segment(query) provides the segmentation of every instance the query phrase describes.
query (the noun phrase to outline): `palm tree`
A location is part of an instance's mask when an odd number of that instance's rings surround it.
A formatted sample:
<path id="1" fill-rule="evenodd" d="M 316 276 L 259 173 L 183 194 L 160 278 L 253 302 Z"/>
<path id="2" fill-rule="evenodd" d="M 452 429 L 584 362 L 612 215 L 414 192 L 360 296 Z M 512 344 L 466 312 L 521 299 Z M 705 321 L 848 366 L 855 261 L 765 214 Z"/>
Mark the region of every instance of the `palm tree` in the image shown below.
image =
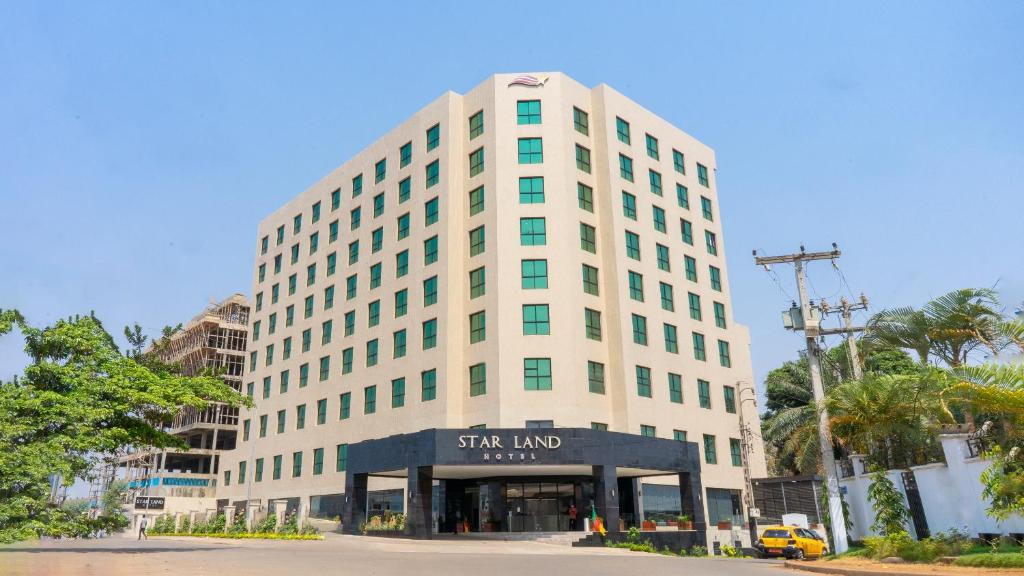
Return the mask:
<path id="1" fill-rule="evenodd" d="M 918 464 L 930 459 L 937 448 L 934 438 L 940 424 L 954 421 L 941 393 L 945 385 L 944 372 L 933 368 L 911 375 L 902 374 L 888 375 L 869 374 L 860 380 L 844 382 L 830 389 L 826 398 L 832 431 L 845 451 L 866 454 L 874 462 L 888 468 Z"/>
<path id="2" fill-rule="evenodd" d="M 963 366 L 950 370 L 948 375 L 952 382 L 943 394 L 953 402 L 963 404 L 978 412 L 1000 416 L 1002 421 L 1015 427 L 1024 421 L 1024 364 L 990 364 L 974 366 Z"/>
<path id="3" fill-rule="evenodd" d="M 931 350 L 940 360 L 954 369 L 966 363 L 971 353 L 976 349 L 985 348 L 995 355 L 1006 346 L 1005 330 L 1006 324 L 1001 313 L 998 309 L 999 303 L 996 293 L 989 289 L 963 289 L 950 292 L 926 303 L 922 310 L 927 318 L 930 326 L 928 336 L 932 343 Z"/>
<path id="4" fill-rule="evenodd" d="M 929 301 L 919 310 L 909 307 L 884 310 L 873 316 L 869 321 L 865 339 L 913 351 L 917 354 L 921 365 L 928 364 L 932 356 L 949 366 L 955 368 L 966 363 L 972 352 L 984 348 L 995 354 L 1005 347 L 1012 323 L 1005 321 L 998 309 L 998 298 L 993 290 L 969 288 L 952 291 Z M 1018 339 L 1024 341 L 1024 327 L 1017 330 Z"/>
<path id="5" fill-rule="evenodd" d="M 929 301 L 919 311 L 909 307 L 881 311 L 869 320 L 865 339 L 913 350 L 917 354 L 922 365 L 927 365 L 931 356 L 953 369 L 963 366 L 977 349 L 986 349 L 996 356 L 1009 342 L 1024 341 L 1024 328 L 1005 320 L 998 309 L 999 303 L 995 291 L 983 288 L 966 288 L 952 291 Z M 969 427 L 974 428 L 974 416 L 969 403 L 961 403 L 964 421 Z"/>
<path id="6" fill-rule="evenodd" d="M 766 412 L 762 417 L 762 437 L 771 455 L 775 473 L 808 474 L 818 472 L 820 457 L 817 430 L 817 406 L 814 402 L 808 366 L 806 358 L 795 362 L 787 362 L 769 373 L 765 380 L 766 400 Z M 864 364 L 868 373 L 893 374 L 917 374 L 919 368 L 902 349 L 888 347 L 879 343 L 872 343 L 864 349 Z M 833 349 L 822 356 L 826 365 L 833 364 L 840 368 L 847 366 L 845 345 Z M 832 370 L 823 370 L 823 382 L 827 396 L 839 384 L 844 374 L 835 375 Z M 832 443 L 842 449 L 844 442 L 834 437 Z"/>
<path id="7" fill-rule="evenodd" d="M 869 343 L 879 343 L 890 346 L 910 350 L 916 353 L 921 364 L 927 364 L 931 347 L 931 342 L 929 336 L 930 325 L 927 317 L 923 312 L 909 307 L 902 307 L 882 311 L 872 316 L 867 323 L 867 329 L 863 340 Z"/>
<path id="8" fill-rule="evenodd" d="M 816 410 L 813 405 L 813 394 L 806 358 L 795 362 L 787 362 L 769 373 L 765 380 L 767 411 L 762 420 L 762 436 L 773 455 L 772 459 L 776 473 L 802 474 L 815 472 L 818 464 L 817 441 L 816 435 L 807 438 L 806 430 L 813 432 Z"/>

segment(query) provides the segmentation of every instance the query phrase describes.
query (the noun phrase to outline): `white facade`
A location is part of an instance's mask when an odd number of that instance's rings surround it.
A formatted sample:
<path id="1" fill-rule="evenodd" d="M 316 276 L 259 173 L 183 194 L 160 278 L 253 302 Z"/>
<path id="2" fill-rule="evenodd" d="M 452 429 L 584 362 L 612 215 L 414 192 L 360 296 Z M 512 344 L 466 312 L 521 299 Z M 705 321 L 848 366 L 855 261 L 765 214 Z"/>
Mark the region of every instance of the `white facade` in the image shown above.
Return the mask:
<path id="1" fill-rule="evenodd" d="M 257 231 L 249 352 L 243 389 L 252 393 L 256 406 L 246 414 L 237 450 L 223 458 L 218 498 L 231 500 L 297 498 L 307 507 L 311 496 L 343 493 L 345 477 L 337 462 L 345 446 L 358 441 L 433 428 L 557 426 L 578 427 L 606 426 L 609 430 L 671 438 L 680 432 L 701 446 L 704 488 L 744 490 L 743 472 L 731 456 L 740 436 L 738 409 L 754 431 L 760 428 L 754 404 L 741 401 L 739 387 L 752 384 L 748 332 L 732 316 L 712 150 L 604 84 L 590 89 L 559 73 L 545 74 L 542 86 L 513 85 L 514 75 L 496 74 L 466 94 L 446 93 L 266 218 Z M 764 452 L 759 444 L 749 453 L 752 476 L 765 476 Z M 483 340 L 475 340 L 470 316 L 483 311 L 487 322 Z M 524 315 L 544 313 L 528 305 L 546 305 L 547 326 L 525 324 Z M 646 319 L 646 344 L 634 342 L 634 314 Z M 600 337 L 586 324 L 586 309 L 600 314 Z M 662 284 L 672 287 L 674 309 L 662 302 Z M 704 436 L 716 447 L 717 463 L 707 461 Z M 694 333 L 704 336 L 704 359 L 695 354 Z M 597 282 L 584 287 L 585 266 L 597 270 Z M 710 405 L 701 406 L 699 381 L 707 383 Z M 676 351 L 666 341 L 666 325 L 675 326 Z M 621 141 L 619 119 L 628 122 L 629 143 Z M 436 346 L 425 343 L 424 332 L 436 328 Z M 603 386 L 592 380 L 597 364 L 603 366 Z M 627 233 L 639 238 L 639 257 L 632 250 Z M 622 167 L 623 157 L 632 161 L 632 182 Z M 682 401 L 669 388 L 678 375 Z M 379 302 L 379 321 L 370 322 L 373 303 Z M 544 261 L 547 275 L 540 281 L 537 261 Z M 435 125 L 439 130 L 436 146 L 428 147 Z M 691 315 L 690 293 L 701 310 Z M 642 276 L 642 302 L 634 275 Z M 584 230 L 594 230 L 591 249 Z M 429 371 L 437 384 L 431 398 Z M 436 299 L 427 299 L 435 278 Z M 729 388 L 735 409 L 726 409 Z M 648 135 L 657 141 L 650 154 Z M 696 278 L 686 272 L 689 258 Z M 524 279 L 524 266 L 536 275 Z M 356 290 L 346 294 L 352 276 Z M 304 405 L 304 426 L 297 426 Z"/>

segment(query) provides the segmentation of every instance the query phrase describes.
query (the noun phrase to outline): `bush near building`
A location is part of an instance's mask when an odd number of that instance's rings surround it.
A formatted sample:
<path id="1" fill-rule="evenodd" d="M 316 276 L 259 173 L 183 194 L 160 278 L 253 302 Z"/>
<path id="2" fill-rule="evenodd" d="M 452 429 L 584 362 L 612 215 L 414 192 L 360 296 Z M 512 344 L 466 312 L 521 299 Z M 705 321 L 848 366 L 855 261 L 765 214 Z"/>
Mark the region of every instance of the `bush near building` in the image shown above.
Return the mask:
<path id="1" fill-rule="evenodd" d="M 252 531 L 247 531 L 243 522 L 235 522 L 230 527 L 226 526 L 226 518 L 222 513 L 209 520 L 197 521 L 193 527 L 188 518 L 183 518 L 177 531 L 173 516 L 164 514 L 155 520 L 148 534 L 158 536 L 163 535 L 216 538 L 251 539 L 316 540 L 324 539 L 318 529 L 308 524 L 299 526 L 295 515 L 288 515 L 280 527 L 276 529 L 276 519 L 274 515 L 269 515 L 263 520 L 255 524 Z"/>

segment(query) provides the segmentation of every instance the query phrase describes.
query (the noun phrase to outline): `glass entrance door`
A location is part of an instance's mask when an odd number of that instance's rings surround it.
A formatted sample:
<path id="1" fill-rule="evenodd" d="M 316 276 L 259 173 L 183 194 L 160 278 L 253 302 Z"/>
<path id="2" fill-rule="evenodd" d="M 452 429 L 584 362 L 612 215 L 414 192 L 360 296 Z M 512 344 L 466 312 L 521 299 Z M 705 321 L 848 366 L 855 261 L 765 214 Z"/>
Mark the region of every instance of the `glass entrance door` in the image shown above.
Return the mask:
<path id="1" fill-rule="evenodd" d="M 565 531 L 569 529 L 568 509 L 574 502 L 575 487 L 570 483 L 531 483 L 506 483 L 506 500 L 509 512 L 512 531 L 525 532 L 546 532 Z"/>

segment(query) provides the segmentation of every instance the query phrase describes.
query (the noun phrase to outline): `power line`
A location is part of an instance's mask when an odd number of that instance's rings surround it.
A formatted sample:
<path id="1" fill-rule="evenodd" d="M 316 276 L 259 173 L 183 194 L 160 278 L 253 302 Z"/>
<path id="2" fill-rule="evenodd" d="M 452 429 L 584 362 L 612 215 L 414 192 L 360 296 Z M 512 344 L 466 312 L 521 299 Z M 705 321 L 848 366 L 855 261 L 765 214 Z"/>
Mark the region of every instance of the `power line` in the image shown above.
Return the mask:
<path id="1" fill-rule="evenodd" d="M 832 265 L 834 273 L 836 273 L 845 287 L 849 296 L 853 299 L 857 299 L 853 292 L 842 270 L 837 263 L 833 261 Z"/>

